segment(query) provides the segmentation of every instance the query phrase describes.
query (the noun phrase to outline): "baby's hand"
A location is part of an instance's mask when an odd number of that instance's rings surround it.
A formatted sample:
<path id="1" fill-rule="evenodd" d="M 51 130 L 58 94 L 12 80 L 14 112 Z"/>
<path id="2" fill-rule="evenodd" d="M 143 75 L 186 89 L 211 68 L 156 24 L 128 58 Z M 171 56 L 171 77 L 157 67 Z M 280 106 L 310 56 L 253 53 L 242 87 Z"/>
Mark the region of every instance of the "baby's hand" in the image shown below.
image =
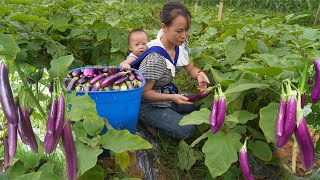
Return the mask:
<path id="1" fill-rule="evenodd" d="M 130 69 L 131 68 L 130 64 L 126 63 L 120 63 L 120 66 L 124 69 Z"/>

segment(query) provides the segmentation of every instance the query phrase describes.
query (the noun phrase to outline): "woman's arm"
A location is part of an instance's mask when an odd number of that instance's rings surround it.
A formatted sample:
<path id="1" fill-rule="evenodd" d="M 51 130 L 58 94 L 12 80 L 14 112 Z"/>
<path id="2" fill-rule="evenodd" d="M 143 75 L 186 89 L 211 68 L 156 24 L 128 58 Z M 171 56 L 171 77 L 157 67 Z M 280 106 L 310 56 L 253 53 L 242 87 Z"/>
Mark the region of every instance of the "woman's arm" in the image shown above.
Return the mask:
<path id="1" fill-rule="evenodd" d="M 207 83 L 211 83 L 210 82 L 206 74 L 200 69 L 196 67 L 195 67 L 194 63 L 189 63 L 188 65 L 184 66 L 188 74 L 190 74 L 191 77 L 197 80 L 199 84 L 198 88 L 201 92 L 202 91 L 207 88 Z"/>
<path id="2" fill-rule="evenodd" d="M 192 104 L 192 102 L 188 102 L 188 98 L 182 95 L 178 94 L 169 94 L 159 93 L 155 91 L 152 89 L 154 85 L 154 81 L 148 80 L 147 80 L 145 85 L 143 89 L 143 93 L 142 96 L 144 100 L 153 101 L 172 101 L 176 103 L 177 104 Z"/>

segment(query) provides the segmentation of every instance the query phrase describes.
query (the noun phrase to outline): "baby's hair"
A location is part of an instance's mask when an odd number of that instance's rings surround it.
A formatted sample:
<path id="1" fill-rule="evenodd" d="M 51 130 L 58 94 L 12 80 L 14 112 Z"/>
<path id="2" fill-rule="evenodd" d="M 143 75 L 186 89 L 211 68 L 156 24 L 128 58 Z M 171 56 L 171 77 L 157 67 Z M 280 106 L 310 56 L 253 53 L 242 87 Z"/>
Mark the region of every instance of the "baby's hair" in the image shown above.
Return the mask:
<path id="1" fill-rule="evenodd" d="M 130 44 L 130 41 L 132 34 L 139 32 L 142 32 L 146 34 L 147 36 L 147 33 L 141 28 L 137 28 L 139 29 L 133 29 L 133 30 L 129 32 L 128 37 L 128 44 Z"/>

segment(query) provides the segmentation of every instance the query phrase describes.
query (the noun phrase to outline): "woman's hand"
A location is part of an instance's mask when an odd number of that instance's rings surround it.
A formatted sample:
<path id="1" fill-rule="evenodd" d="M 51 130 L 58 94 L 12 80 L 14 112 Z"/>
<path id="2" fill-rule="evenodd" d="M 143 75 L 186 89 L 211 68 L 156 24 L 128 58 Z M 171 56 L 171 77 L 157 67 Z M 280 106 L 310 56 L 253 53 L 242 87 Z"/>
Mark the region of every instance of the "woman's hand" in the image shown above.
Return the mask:
<path id="1" fill-rule="evenodd" d="M 200 71 L 196 77 L 197 80 L 199 84 L 197 88 L 199 91 L 203 91 L 207 88 L 207 84 L 211 83 L 210 82 L 206 74 L 202 71 Z"/>
<path id="2" fill-rule="evenodd" d="M 183 95 L 179 94 L 171 94 L 172 96 L 172 101 L 177 104 L 194 104 L 191 102 L 189 102 L 187 97 Z"/>

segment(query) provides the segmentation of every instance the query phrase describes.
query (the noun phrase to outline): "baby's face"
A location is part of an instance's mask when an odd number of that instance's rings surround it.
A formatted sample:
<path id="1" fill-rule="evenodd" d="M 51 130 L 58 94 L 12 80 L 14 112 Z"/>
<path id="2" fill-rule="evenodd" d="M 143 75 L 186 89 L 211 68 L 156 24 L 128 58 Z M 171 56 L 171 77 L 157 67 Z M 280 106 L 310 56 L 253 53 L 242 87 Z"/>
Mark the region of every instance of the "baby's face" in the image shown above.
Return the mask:
<path id="1" fill-rule="evenodd" d="M 139 57 L 142 53 L 148 49 L 147 42 L 148 44 L 148 38 L 146 34 L 147 33 L 141 32 L 136 32 L 131 35 L 130 40 L 129 48 L 132 52 L 134 54 Z"/>

